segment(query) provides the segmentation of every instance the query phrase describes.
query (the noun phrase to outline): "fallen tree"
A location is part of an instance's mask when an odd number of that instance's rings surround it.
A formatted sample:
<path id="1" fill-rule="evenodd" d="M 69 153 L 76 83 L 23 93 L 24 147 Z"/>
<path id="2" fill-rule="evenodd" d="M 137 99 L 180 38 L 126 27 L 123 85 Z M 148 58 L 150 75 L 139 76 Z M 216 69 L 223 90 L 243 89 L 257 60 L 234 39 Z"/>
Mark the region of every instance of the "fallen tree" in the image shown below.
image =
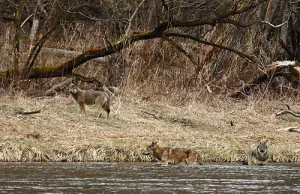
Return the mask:
<path id="1" fill-rule="evenodd" d="M 269 82 L 276 77 L 280 77 L 279 76 L 283 77 L 294 85 L 300 85 L 300 79 L 299 81 L 300 73 L 300 66 L 299 62 L 295 61 L 276 61 L 269 65 L 265 72 L 263 72 L 251 81 L 243 86 L 240 90 L 231 95 L 231 97 L 236 98 L 242 98 L 246 96 L 250 95 L 254 88 L 264 83 L 265 82 Z"/>

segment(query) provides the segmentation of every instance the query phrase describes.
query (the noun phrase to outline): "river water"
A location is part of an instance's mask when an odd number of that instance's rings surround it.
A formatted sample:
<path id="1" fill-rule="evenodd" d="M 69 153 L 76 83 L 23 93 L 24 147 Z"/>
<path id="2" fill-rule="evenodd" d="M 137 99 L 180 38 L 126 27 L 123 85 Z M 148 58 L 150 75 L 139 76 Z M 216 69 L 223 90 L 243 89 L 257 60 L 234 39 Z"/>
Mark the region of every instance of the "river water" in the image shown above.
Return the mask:
<path id="1" fill-rule="evenodd" d="M 156 163 L 0 163 L 0 193 L 129 193 L 198 193 L 300 193 L 300 165 L 282 165 L 250 166 L 219 164 L 190 166 L 182 165 L 167 165 Z"/>

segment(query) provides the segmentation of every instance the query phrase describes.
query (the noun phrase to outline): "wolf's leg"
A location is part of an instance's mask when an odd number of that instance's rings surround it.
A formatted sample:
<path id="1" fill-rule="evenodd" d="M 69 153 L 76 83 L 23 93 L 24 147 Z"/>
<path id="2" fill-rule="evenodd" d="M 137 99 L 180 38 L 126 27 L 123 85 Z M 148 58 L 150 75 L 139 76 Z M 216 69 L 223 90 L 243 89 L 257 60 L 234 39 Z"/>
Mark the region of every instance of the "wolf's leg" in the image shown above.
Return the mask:
<path id="1" fill-rule="evenodd" d="M 106 98 L 102 106 L 102 109 L 106 111 L 107 113 L 107 120 L 109 118 L 110 108 L 110 104 L 109 99 Z"/>
<path id="2" fill-rule="evenodd" d="M 161 158 L 161 162 L 167 164 L 169 163 L 169 155 L 167 150 L 166 150 L 162 153 Z"/>
<path id="3" fill-rule="evenodd" d="M 95 100 L 95 104 L 98 112 L 98 116 L 96 117 L 100 118 L 102 115 L 102 101 L 103 101 L 101 97 L 102 96 L 98 96 Z"/>
<path id="4" fill-rule="evenodd" d="M 188 158 L 186 158 L 185 161 L 186 165 L 189 165 L 190 164 Z"/>
<path id="5" fill-rule="evenodd" d="M 253 165 L 253 162 L 252 153 L 249 153 L 248 156 L 248 165 Z"/>
<path id="6" fill-rule="evenodd" d="M 81 110 L 81 114 L 87 115 L 86 114 L 86 107 L 84 103 L 80 103 L 79 105 Z"/>

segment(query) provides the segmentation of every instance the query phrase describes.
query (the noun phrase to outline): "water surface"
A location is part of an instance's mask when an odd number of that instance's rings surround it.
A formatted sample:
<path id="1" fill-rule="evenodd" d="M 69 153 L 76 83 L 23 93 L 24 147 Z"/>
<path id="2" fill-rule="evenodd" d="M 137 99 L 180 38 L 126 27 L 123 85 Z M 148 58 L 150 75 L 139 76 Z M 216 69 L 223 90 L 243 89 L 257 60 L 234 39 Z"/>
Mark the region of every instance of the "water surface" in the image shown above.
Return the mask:
<path id="1" fill-rule="evenodd" d="M 0 193 L 300 193 L 300 166 L 294 165 L 278 165 L 256 166 L 228 165 L 209 165 L 197 166 L 175 165 L 166 165 L 155 163 L 0 163 L 0 171 L 2 176 L 0 178 Z"/>

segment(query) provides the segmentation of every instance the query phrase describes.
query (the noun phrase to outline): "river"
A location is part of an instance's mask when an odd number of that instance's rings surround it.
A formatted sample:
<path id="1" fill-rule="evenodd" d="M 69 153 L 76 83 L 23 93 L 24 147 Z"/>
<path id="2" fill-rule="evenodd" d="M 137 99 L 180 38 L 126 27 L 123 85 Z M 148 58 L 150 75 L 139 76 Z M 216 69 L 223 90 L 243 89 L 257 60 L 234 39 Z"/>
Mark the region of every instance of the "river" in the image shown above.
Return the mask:
<path id="1" fill-rule="evenodd" d="M 193 166 L 179 165 L 167 165 L 156 163 L 0 163 L 0 193 L 134 193 L 220 193 L 300 193 L 300 165 L 284 165 L 248 166 L 229 164 L 210 164 Z"/>

